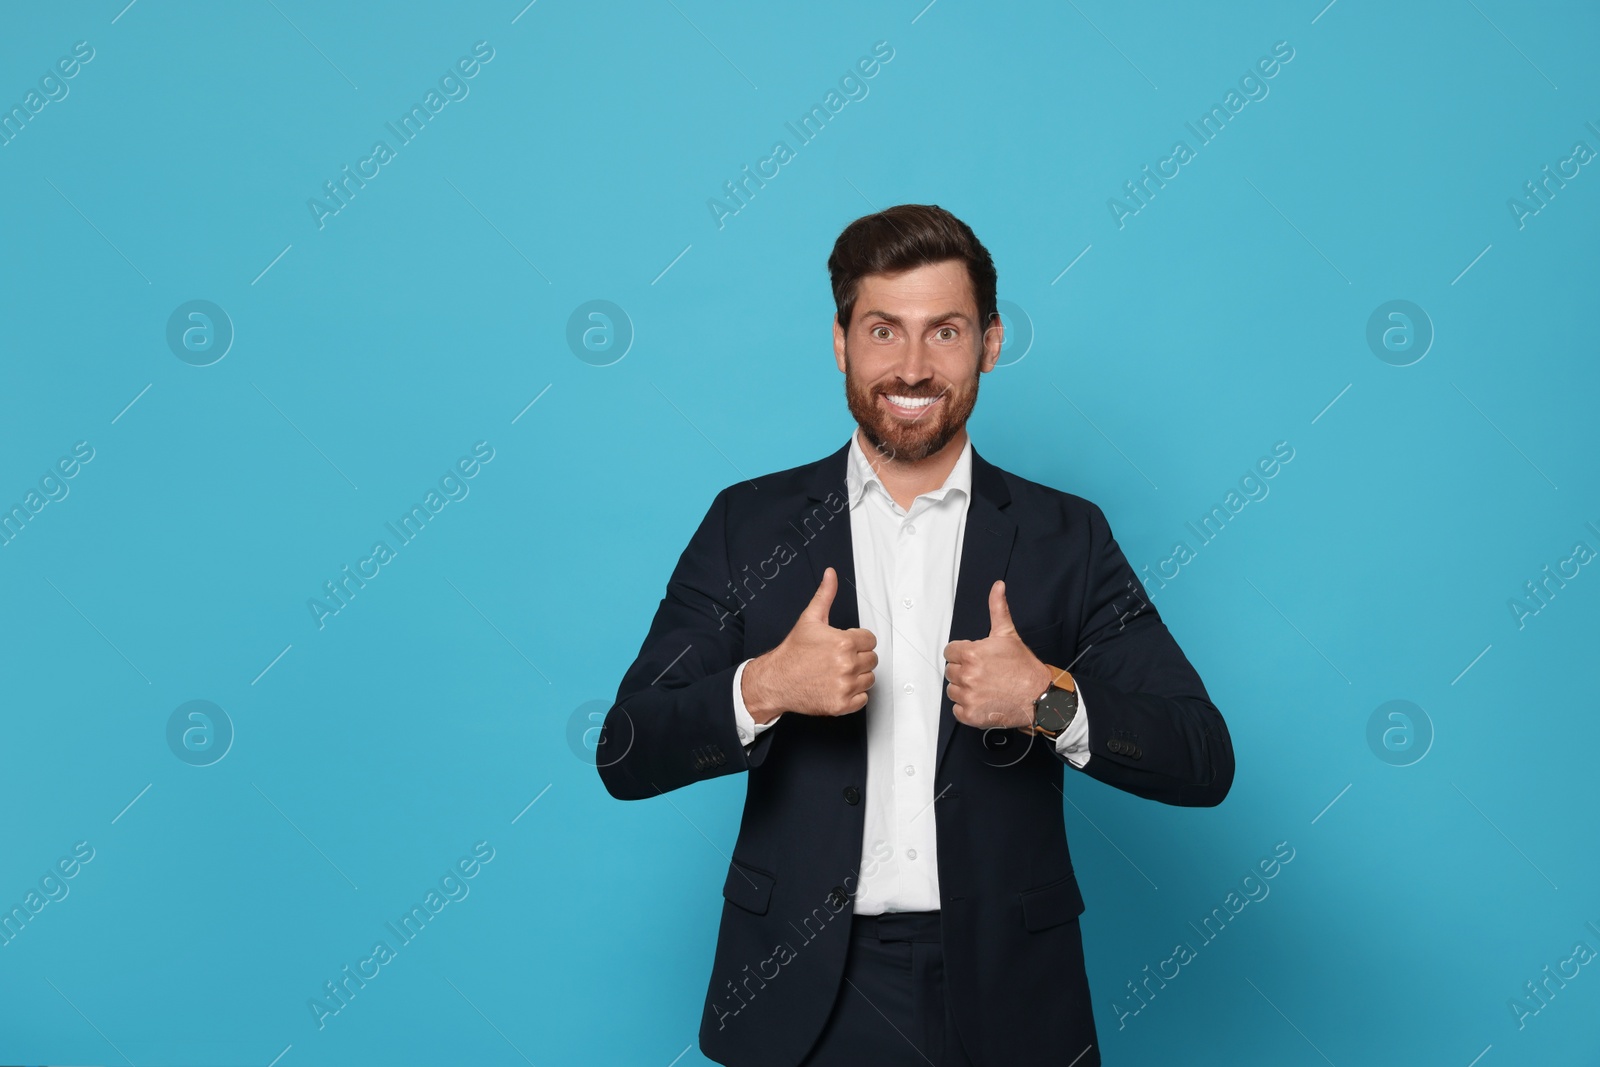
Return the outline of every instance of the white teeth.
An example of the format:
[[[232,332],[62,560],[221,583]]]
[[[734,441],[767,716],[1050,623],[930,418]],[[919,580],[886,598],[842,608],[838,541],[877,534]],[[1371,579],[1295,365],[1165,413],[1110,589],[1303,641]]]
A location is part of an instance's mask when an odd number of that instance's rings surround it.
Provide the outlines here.
[[[933,403],[938,397],[928,397],[918,398],[886,395],[886,399],[900,407],[913,409],[925,407]]]

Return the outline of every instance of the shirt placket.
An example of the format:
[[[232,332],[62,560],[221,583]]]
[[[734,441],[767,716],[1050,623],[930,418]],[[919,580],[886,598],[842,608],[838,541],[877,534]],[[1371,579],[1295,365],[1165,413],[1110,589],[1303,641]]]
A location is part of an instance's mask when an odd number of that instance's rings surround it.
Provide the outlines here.
[[[928,705],[930,680],[926,593],[928,529],[918,529],[928,515],[931,499],[918,497],[907,514],[899,516],[892,562],[891,607],[895,620],[896,652],[894,659],[894,816],[899,850],[897,867],[903,874],[902,891],[923,882],[927,858],[915,848],[918,837],[913,821],[927,802],[931,779],[926,760],[930,747]]]

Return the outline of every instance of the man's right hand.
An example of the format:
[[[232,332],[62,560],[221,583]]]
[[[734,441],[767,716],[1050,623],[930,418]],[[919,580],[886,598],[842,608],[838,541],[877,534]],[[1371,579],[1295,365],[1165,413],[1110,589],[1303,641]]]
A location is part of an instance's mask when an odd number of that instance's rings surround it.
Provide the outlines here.
[[[807,715],[838,716],[856,712],[865,707],[877,664],[874,634],[862,628],[836,629],[828,623],[829,612],[839,581],[833,567],[828,567],[814,596],[781,644],[747,663],[741,678],[741,695],[752,718],[758,723],[768,723],[784,711]]]

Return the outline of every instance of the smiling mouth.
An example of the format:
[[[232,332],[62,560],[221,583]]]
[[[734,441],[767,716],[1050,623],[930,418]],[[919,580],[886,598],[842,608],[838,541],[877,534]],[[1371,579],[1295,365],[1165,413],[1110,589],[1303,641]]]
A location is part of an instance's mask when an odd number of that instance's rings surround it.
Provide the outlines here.
[[[902,395],[879,393],[885,404],[892,412],[910,419],[919,418],[942,398],[942,394],[930,397],[912,397]]]

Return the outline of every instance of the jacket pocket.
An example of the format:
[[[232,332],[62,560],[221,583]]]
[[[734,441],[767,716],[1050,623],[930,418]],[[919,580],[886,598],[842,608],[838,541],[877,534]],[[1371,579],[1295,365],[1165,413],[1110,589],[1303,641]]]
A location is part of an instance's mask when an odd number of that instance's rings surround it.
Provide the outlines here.
[[[729,872],[723,887],[722,894],[726,900],[746,910],[759,915],[766,914],[775,880],[772,874],[735,860],[731,862]]]
[[[1022,892],[1021,897],[1024,925],[1031,931],[1038,931],[1074,919],[1086,909],[1074,874],[1069,874],[1066,878]]]

